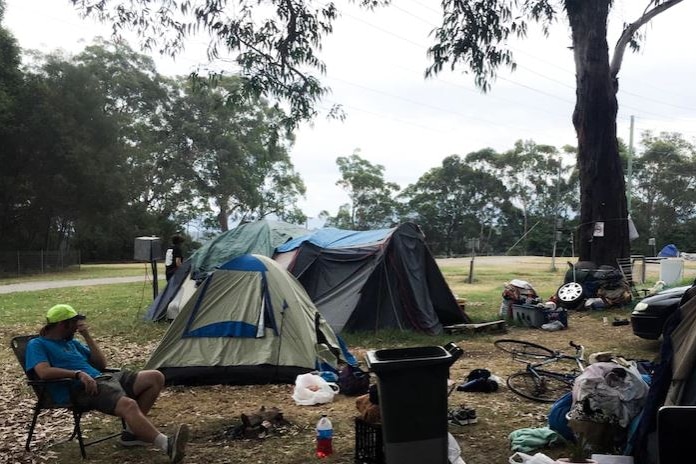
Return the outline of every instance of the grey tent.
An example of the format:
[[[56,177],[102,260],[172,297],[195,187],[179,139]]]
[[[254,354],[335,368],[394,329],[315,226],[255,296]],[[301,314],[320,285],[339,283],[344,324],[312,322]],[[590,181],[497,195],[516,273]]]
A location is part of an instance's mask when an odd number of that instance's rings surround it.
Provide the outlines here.
[[[340,344],[335,334],[318,312],[302,287],[291,274],[270,258],[258,255],[244,255],[227,262],[211,273],[199,287],[171,325],[146,365],[146,369],[158,369],[164,374],[168,384],[242,384],[293,383],[297,375],[317,369],[335,368],[339,358],[345,361]]]
[[[232,230],[222,233],[206,243],[200,248],[181,266],[162,292],[153,302],[146,312],[144,319],[154,321],[165,319],[174,319],[190,296],[196,281],[202,281],[215,267],[243,254],[258,254],[271,257],[276,247],[296,237],[305,235],[309,232],[303,227],[278,221],[264,219],[255,222],[242,224]]]
[[[257,254],[270,257],[274,254],[276,247],[290,240],[307,234],[308,230],[302,226],[271,220],[263,219],[255,222],[242,224],[235,228],[219,235],[207,242],[191,256],[192,266],[191,273],[193,277],[197,279],[212,271],[215,267],[235,257],[247,254]]]
[[[319,230],[311,235],[292,240],[278,247],[275,259],[284,263],[303,285],[319,310],[337,334],[346,331],[379,330],[389,328],[420,331],[429,334],[440,334],[443,326],[466,322],[465,318],[426,244],[424,235],[418,226],[412,223],[405,223],[393,228],[360,232],[328,228]]]

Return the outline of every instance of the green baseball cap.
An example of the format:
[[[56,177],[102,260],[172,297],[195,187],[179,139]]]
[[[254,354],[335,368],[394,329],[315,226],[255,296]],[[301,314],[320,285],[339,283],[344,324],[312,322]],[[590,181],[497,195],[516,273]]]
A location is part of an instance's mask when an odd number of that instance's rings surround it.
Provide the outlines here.
[[[62,321],[69,320],[74,318],[78,319],[85,319],[86,316],[78,314],[72,306],[65,304],[57,304],[49,309],[46,316],[47,323],[57,323]]]

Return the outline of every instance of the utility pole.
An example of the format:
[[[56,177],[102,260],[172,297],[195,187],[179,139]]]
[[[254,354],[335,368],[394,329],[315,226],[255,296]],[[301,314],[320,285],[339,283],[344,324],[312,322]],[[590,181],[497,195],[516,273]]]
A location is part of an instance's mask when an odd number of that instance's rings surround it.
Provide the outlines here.
[[[560,185],[562,169],[561,171],[561,159],[559,156],[558,163],[558,169],[556,185],[555,200],[554,215],[552,223],[553,223],[553,239],[552,260],[551,271],[554,272],[557,270],[556,265],[556,255],[557,245],[559,233],[558,227],[559,223],[559,213]]]
[[[469,246],[471,249],[471,255],[470,266],[469,270],[468,283],[473,283],[474,277],[474,262],[476,254],[476,250],[479,245],[479,239],[469,239],[468,242]]]
[[[630,121],[629,148],[628,154],[627,167],[627,184],[626,182],[627,211],[630,218],[631,213],[632,191],[633,150],[634,128],[634,116],[631,114]]]

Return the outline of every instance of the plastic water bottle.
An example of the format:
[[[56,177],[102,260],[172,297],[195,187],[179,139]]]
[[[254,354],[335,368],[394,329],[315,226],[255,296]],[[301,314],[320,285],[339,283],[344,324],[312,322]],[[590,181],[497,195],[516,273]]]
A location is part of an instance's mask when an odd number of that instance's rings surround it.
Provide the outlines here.
[[[323,458],[329,456],[333,453],[332,444],[333,429],[332,424],[328,417],[324,414],[317,423],[316,430],[316,454],[318,458]]]

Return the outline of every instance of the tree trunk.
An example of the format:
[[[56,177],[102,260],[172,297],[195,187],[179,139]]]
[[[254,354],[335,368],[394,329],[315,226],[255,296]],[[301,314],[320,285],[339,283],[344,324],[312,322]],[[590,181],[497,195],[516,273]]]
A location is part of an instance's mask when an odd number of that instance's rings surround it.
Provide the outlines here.
[[[578,140],[577,162],[580,175],[581,200],[580,223],[578,230],[579,260],[615,266],[617,257],[624,257],[630,254],[624,177],[620,161],[616,131],[616,119],[618,107],[616,98],[617,84],[611,76],[607,39],[607,20],[611,0],[566,0],[566,7],[572,31],[577,82],[576,101],[573,120]]]
[[[220,210],[217,216],[218,223],[222,232],[225,232],[229,230],[228,225],[228,210],[223,206],[227,203],[218,199],[218,206]]]

